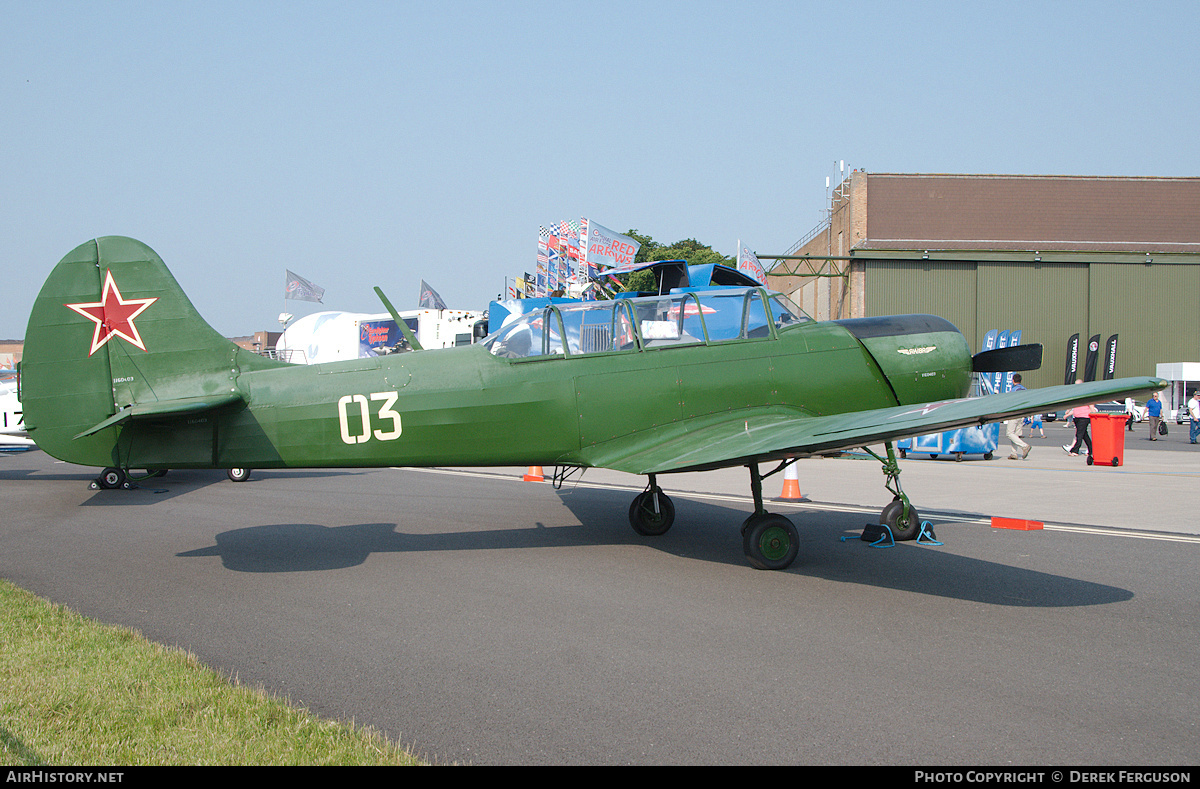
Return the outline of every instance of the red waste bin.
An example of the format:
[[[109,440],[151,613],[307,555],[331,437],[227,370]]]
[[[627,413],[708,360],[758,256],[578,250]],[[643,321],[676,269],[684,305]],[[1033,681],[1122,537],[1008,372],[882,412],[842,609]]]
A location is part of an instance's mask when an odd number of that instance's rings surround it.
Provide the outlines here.
[[[1124,438],[1127,416],[1126,414],[1091,413],[1092,452],[1087,459],[1088,464],[1119,466],[1123,464]]]

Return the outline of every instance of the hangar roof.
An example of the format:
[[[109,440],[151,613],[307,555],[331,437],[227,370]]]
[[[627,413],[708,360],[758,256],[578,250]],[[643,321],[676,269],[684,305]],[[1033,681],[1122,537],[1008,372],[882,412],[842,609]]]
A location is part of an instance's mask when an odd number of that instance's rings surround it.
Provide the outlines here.
[[[894,174],[867,174],[866,238],[854,245],[855,250],[933,249],[1056,250],[1114,252],[1118,251],[1200,253],[1200,178],[989,175]]]

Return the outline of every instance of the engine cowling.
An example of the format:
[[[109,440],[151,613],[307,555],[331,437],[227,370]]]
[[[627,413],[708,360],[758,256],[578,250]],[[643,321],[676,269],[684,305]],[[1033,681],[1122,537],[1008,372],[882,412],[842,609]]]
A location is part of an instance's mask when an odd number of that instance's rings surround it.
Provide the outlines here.
[[[869,353],[886,377],[900,404],[916,403],[964,397],[970,392],[972,359],[966,339],[953,324],[942,318],[931,315],[899,315],[874,318],[849,319],[835,321],[853,335]]]

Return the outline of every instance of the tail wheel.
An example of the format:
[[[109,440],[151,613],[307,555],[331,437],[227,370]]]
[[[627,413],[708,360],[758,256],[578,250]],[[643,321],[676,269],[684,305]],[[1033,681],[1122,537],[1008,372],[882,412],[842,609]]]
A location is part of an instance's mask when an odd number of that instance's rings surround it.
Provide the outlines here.
[[[127,480],[127,475],[121,468],[109,467],[103,470],[98,480],[100,487],[107,489],[114,489],[122,487]]]
[[[235,482],[241,482],[245,481],[250,477],[251,469],[247,468],[230,468],[227,473],[229,477],[229,479]]]
[[[788,518],[778,514],[764,513],[752,517],[747,521],[743,534],[744,551],[748,562],[757,569],[770,570],[782,570],[790,566],[797,557],[799,545],[798,533],[794,525]]]
[[[889,528],[895,541],[913,540],[917,535],[920,521],[919,516],[915,508],[910,505],[908,509],[908,517],[904,519],[904,503],[901,499],[897,498],[884,508],[881,514],[881,523]]]
[[[659,536],[666,533],[673,523],[675,513],[673,503],[669,497],[662,493],[661,489],[656,488],[639,494],[632,502],[629,511],[630,524],[637,533],[644,536]]]

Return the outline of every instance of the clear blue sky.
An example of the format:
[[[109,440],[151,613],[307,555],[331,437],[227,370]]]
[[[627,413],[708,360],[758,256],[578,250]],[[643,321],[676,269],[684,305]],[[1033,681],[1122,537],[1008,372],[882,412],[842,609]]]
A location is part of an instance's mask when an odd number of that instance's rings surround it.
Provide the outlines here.
[[[4,288],[0,338],[23,338],[31,305],[49,269],[74,246],[99,235],[133,235],[157,250],[209,323],[227,336],[274,328],[284,306],[300,315],[313,308],[282,299],[285,267],[326,288],[325,308],[381,312],[372,287],[379,284],[400,309],[415,307],[423,278],[453,307],[483,310],[509,276],[533,267],[538,224],[584,216],[620,232],[633,227],[665,243],[692,237],[732,255],[739,237],[761,254],[780,254],[820,221],[838,161],[867,171],[1178,176],[1200,176],[1200,4],[1087,2],[579,2],[108,2],[0,1],[0,251]]]

